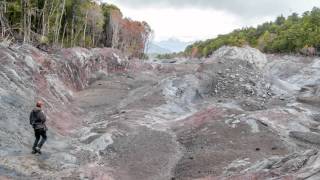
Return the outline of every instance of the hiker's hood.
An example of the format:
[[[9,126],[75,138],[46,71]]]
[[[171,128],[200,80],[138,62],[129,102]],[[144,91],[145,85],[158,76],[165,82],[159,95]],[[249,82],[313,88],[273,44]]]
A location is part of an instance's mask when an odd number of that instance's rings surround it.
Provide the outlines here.
[[[38,107],[35,107],[33,110],[33,112],[40,112],[42,109]]]

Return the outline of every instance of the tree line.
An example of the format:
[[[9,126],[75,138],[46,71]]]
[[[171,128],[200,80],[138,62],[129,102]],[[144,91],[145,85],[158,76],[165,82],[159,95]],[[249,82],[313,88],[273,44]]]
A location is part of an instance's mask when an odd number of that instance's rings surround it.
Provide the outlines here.
[[[287,17],[281,16],[277,17],[275,21],[271,22],[266,22],[256,27],[249,27],[235,30],[227,35],[220,35],[216,38],[203,41],[199,41],[187,47],[184,52],[185,55],[195,57],[208,57],[216,50],[224,45],[237,46],[241,46],[248,45],[257,48],[266,53],[301,53],[307,55],[315,55],[320,53],[320,9],[315,7],[310,11],[304,12],[300,17],[296,12]]]
[[[134,21],[128,18],[124,18],[122,13],[119,8],[113,5],[92,0],[2,0],[0,3],[0,40],[8,40],[18,42],[37,44],[42,44],[60,47],[70,47],[79,46],[88,48],[95,47],[110,47],[119,49],[132,57],[142,57],[148,42],[152,33],[150,26],[145,22]]]

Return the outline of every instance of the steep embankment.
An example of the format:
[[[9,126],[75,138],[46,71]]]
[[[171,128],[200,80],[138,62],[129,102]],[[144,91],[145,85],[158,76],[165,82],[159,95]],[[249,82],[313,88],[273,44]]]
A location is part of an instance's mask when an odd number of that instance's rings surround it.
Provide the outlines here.
[[[0,82],[1,134],[0,168],[1,178],[10,177],[17,179],[163,179],[223,179],[288,177],[295,178],[317,177],[319,169],[317,163],[318,151],[308,149],[319,146],[318,99],[317,101],[318,85],[319,59],[286,56],[266,55],[252,48],[237,48],[225,47],[215,52],[213,56],[203,61],[170,64],[135,61],[127,61],[116,51],[109,49],[64,49],[49,55],[28,46],[16,47],[1,48]],[[29,153],[33,139],[32,130],[28,124],[28,113],[32,108],[35,100],[41,98],[46,102],[46,111],[49,116],[49,140],[43,149],[44,155],[34,156]]]
[[[1,63],[0,68],[1,72],[0,81],[1,85],[0,89],[1,129],[1,164],[0,168],[8,169],[9,174],[20,174],[28,176],[35,172],[38,172],[39,164],[33,157],[28,156],[33,139],[33,132],[29,124],[28,116],[30,111],[34,106],[35,101],[41,99],[45,102],[45,108],[49,118],[49,142],[46,146],[48,153],[52,154],[53,158],[48,157],[47,161],[54,166],[59,166],[67,161],[69,157],[60,152],[66,149],[71,148],[68,137],[73,129],[80,128],[83,120],[77,116],[78,109],[68,106],[73,98],[74,93],[82,89],[87,86],[89,82],[106,74],[109,72],[123,68],[125,63],[120,61],[124,59],[117,51],[109,49],[98,49],[88,50],[79,48],[65,49],[59,51],[52,54],[47,54],[27,45],[0,48]]]

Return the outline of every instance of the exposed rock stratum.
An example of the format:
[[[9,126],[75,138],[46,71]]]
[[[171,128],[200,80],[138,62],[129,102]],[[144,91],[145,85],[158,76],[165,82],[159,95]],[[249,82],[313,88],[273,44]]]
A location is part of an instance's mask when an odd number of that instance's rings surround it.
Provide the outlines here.
[[[0,46],[0,179],[85,179],[120,180],[219,179],[233,180],[246,179],[320,179],[320,156],[318,150],[320,146],[320,100],[319,96],[320,70],[320,59],[279,55],[266,55],[255,49],[249,48],[224,47],[215,52],[212,57],[202,60],[177,60],[169,63],[132,60],[128,61],[120,52],[112,49],[90,49],[74,48],[57,50],[49,54],[27,45],[8,47]],[[44,146],[42,155],[36,157],[30,153],[33,140],[33,131],[29,124],[28,115],[37,99],[42,99],[45,103],[45,111],[48,115],[49,139]]]

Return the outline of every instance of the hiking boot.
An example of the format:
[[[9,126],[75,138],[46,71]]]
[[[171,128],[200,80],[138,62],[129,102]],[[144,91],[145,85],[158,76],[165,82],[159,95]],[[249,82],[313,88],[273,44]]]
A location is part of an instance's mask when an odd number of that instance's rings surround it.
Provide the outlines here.
[[[35,150],[34,150],[30,153],[35,154],[38,152]]]
[[[42,154],[41,153],[41,152],[39,147],[36,147],[35,149],[36,153]]]

